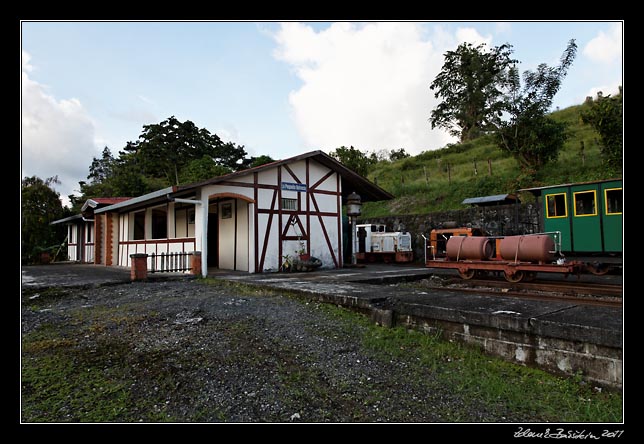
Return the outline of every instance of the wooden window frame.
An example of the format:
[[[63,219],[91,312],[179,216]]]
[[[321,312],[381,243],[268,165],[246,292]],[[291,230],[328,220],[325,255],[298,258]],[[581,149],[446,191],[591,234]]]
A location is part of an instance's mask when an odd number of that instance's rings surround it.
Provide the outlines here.
[[[546,202],[545,200],[546,216],[547,219],[566,218],[568,217],[567,196],[567,193],[563,192],[559,193],[547,194],[545,196]],[[548,198],[551,196],[558,196],[563,194],[564,198],[564,214],[562,215],[550,215],[548,202]],[[556,209],[556,204],[555,207]]]
[[[608,191],[615,191],[619,190],[622,191],[624,187],[617,187],[615,188],[608,188],[604,189],[604,193],[605,213],[606,216],[620,216],[622,215],[622,211],[616,212],[609,212],[608,199]]]
[[[573,211],[574,217],[590,217],[598,215],[597,202],[597,194],[596,190],[585,190],[581,191],[573,192]],[[593,197],[594,211],[593,213],[581,214],[577,214],[577,195],[583,194],[587,194],[592,192]]]

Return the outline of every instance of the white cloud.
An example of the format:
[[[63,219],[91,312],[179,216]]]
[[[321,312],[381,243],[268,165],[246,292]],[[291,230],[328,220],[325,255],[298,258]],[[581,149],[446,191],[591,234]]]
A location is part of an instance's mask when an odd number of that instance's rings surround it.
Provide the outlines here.
[[[78,188],[78,181],[86,178],[93,157],[99,153],[94,142],[94,124],[79,100],[75,98],[60,100],[46,93],[45,86],[28,78],[33,69],[30,55],[23,50],[22,56],[21,101],[21,173],[23,177],[35,175],[43,179],[57,175],[61,182],[56,188],[60,193],[64,203],[68,203],[67,196]]]
[[[409,153],[418,153],[424,150],[440,148],[453,139],[443,131],[432,130],[428,118],[437,101],[429,87],[443,63],[444,44],[458,42],[457,38],[448,38],[439,28],[440,47],[423,38],[423,31],[420,25],[411,23],[372,23],[366,24],[336,23],[324,30],[317,32],[307,25],[298,23],[283,23],[274,37],[278,45],[274,55],[292,66],[303,85],[289,96],[293,116],[306,148],[314,148],[329,151],[343,145],[368,150],[405,148]],[[460,38],[481,38],[475,33],[465,30],[461,32]]]
[[[485,43],[489,46],[492,41],[492,37],[490,36],[485,37],[480,35],[476,29],[472,28],[459,28],[456,32],[456,37],[459,43],[470,43],[475,46]]]
[[[495,25],[495,34],[498,35],[502,35],[511,34],[512,32],[512,27],[511,23],[507,22],[497,22]]]
[[[611,27],[608,33],[602,31],[585,46],[582,53],[593,61],[603,63],[621,62],[622,50],[622,23],[614,23]]]

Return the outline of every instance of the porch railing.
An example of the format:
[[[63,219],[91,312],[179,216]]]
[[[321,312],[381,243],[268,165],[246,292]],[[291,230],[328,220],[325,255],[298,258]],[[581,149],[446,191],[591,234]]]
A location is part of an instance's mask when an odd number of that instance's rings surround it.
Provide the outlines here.
[[[165,253],[163,252],[158,254],[150,253],[147,255],[150,260],[150,266],[148,270],[149,273],[178,272],[189,271],[191,270],[191,260],[192,252],[173,252]]]

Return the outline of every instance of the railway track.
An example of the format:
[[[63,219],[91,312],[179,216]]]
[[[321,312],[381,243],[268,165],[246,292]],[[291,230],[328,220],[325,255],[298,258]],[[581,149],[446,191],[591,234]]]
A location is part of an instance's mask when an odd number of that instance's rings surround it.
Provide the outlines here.
[[[582,305],[591,305],[622,308],[622,299],[623,287],[619,285],[600,283],[566,282],[547,282],[511,283],[503,281],[478,279],[474,280],[448,279],[437,285],[429,285],[429,287],[444,290],[449,289],[461,292],[470,292],[485,296],[512,297],[535,300],[565,302]]]
[[[517,290],[530,291],[549,292],[574,296],[579,295],[589,295],[621,297],[624,288],[620,285],[589,282],[572,282],[568,281],[556,282],[541,281],[537,282],[532,282],[512,283],[504,281],[479,279],[473,280],[451,279],[446,283],[476,287],[487,287]]]

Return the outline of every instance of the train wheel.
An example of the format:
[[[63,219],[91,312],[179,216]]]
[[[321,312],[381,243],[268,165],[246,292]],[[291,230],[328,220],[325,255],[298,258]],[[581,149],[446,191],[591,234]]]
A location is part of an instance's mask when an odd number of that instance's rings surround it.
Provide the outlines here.
[[[475,275],[476,274],[476,270],[470,269],[464,270],[460,270],[459,268],[458,272],[461,278],[465,280],[467,280],[472,279]]]
[[[508,272],[504,272],[504,276],[506,280],[507,281],[513,283],[517,283],[523,280],[524,276],[524,272],[520,270],[518,271],[517,271],[513,274],[509,274]]]
[[[604,275],[608,273],[609,269],[609,268],[606,264],[598,263],[588,263],[586,267],[592,274],[597,275]]]

